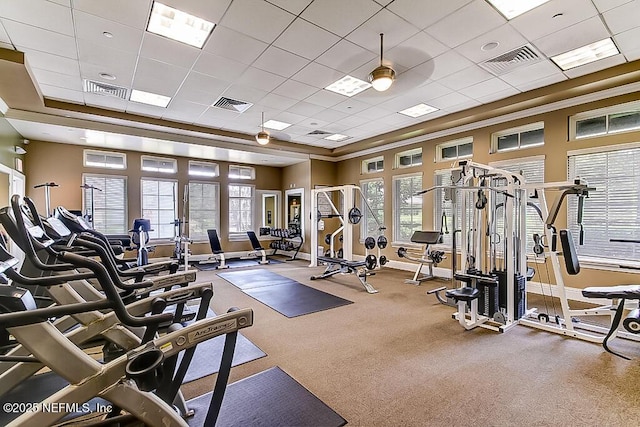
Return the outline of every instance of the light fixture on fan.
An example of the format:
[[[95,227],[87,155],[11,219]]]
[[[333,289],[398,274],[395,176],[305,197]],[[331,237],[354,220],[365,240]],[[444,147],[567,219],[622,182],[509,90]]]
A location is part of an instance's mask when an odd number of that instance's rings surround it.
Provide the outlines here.
[[[375,90],[380,91],[384,91],[388,89],[392,84],[395,78],[395,71],[390,67],[383,65],[383,33],[380,33],[380,65],[372,71],[369,75],[369,81],[372,85]]]
[[[262,112],[261,130],[255,137],[256,141],[261,145],[267,145],[269,142],[270,137],[269,133],[264,130],[264,112]]]

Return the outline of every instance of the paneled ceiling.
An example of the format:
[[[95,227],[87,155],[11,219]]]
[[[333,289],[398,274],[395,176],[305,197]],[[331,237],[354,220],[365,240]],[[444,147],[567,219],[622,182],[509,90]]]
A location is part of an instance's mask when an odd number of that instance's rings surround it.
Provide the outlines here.
[[[494,101],[640,59],[640,0],[551,0],[509,21],[485,0],[162,0],[165,4],[213,22],[216,26],[201,50],[146,31],[153,0],[0,0],[0,47],[24,52],[37,88],[46,99],[206,128],[213,135],[254,135],[259,131],[262,117],[292,124],[289,128],[269,132],[278,140],[298,144],[302,147],[331,150]],[[364,80],[380,61],[380,33],[384,33],[384,63],[394,68],[398,78],[387,92],[376,92],[372,87],[350,98],[324,89],[346,74]],[[564,72],[548,58],[611,36],[621,53]],[[488,70],[484,62],[527,45],[539,58],[508,66],[507,70]],[[42,134],[60,134],[54,123],[29,126],[30,120],[14,120],[14,124],[25,137],[47,139]],[[127,88],[125,99],[84,92],[84,79]],[[172,98],[166,109],[127,100],[132,89],[163,95]],[[222,96],[254,104],[242,113],[211,106]],[[398,112],[422,102],[439,110],[414,119]],[[64,142],[86,144],[87,135],[69,131]],[[314,130],[349,136],[343,141],[325,140],[326,134],[310,135]],[[253,144],[245,144],[237,149],[253,151]]]

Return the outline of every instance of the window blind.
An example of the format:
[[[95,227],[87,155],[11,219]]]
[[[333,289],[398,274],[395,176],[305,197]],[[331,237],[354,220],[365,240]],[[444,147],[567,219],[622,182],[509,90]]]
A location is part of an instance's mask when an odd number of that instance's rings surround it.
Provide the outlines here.
[[[92,195],[94,208],[93,217],[94,228],[99,231],[106,234],[119,234],[126,233],[128,229],[127,206],[127,182],[126,177],[102,175],[95,175],[85,174],[83,177],[83,184],[93,186],[101,191],[96,190],[84,189],[84,212],[91,212],[91,199]]]
[[[188,221],[189,237],[194,240],[208,240],[207,229],[218,229],[219,207],[219,183],[207,183],[189,182],[189,188]]]

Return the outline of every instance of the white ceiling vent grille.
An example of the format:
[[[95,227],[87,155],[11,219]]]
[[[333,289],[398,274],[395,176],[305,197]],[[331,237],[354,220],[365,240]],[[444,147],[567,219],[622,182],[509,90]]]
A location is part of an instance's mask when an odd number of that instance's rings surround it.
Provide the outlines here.
[[[481,66],[487,70],[497,75],[508,73],[522,66],[528,65],[539,61],[542,59],[534,49],[530,45],[526,45],[479,64]]]
[[[239,113],[241,113],[245,111],[254,104],[247,102],[224,97],[221,97],[211,106]]]
[[[307,135],[312,136],[320,136],[332,134],[329,132],[321,130],[315,130],[313,131],[308,133]]]
[[[123,99],[127,100],[127,88],[96,81],[85,79],[84,82],[84,92],[117,97]]]

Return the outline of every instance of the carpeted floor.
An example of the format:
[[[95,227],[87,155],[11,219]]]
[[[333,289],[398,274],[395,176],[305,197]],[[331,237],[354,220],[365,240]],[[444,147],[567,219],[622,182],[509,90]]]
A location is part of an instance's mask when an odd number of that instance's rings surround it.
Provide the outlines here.
[[[438,304],[426,291],[436,286],[436,282],[426,282],[418,287],[402,283],[411,272],[384,269],[370,280],[380,292],[376,294],[365,293],[353,275],[338,275],[328,280],[310,281],[309,277],[320,272],[323,268],[308,268],[304,260],[266,267],[305,284],[355,302],[338,310],[330,310],[290,319],[257,302],[211,272],[198,272],[198,281],[213,281],[215,291],[213,309],[220,313],[233,306],[254,308],[255,326],[243,330],[243,334],[266,352],[268,356],[232,369],[231,382],[278,365],[354,426],[442,426],[465,425],[496,426],[635,426],[640,417],[640,346],[615,340],[613,345],[636,359],[627,361],[605,353],[601,346],[521,326],[517,326],[503,335],[480,329],[465,331],[451,317],[454,308]],[[215,377],[210,376],[183,386],[185,397],[190,398],[210,391]]]

